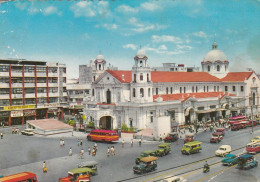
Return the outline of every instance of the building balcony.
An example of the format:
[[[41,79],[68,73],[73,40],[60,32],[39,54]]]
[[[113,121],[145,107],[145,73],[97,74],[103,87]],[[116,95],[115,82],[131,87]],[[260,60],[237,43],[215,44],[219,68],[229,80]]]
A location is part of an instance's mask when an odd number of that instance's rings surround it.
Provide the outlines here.
[[[1,94],[0,97],[2,99],[9,99],[9,94]]]
[[[47,93],[37,93],[37,97],[47,97]]]
[[[37,77],[46,77],[46,72],[37,72]]]
[[[21,84],[23,83],[13,83],[12,82],[11,87],[19,87],[17,88],[21,87],[21,89],[23,85]]]
[[[23,98],[23,95],[21,94],[12,94],[12,98],[14,99]]]
[[[48,83],[48,86],[51,87],[58,87],[58,83]]]
[[[35,87],[35,83],[24,83],[24,87]]]
[[[35,73],[33,72],[27,72],[23,74],[25,75],[23,76],[28,77],[35,77]]]
[[[12,70],[11,75],[13,77],[22,77],[22,72],[13,72]]]
[[[9,83],[0,83],[0,88],[9,88]]]
[[[37,83],[37,87],[47,87],[47,84],[45,83]]]
[[[9,72],[0,72],[0,77],[9,77]]]
[[[27,93],[26,95],[25,93],[25,98],[35,98],[35,93]]]
[[[58,73],[50,73],[49,71],[48,76],[49,77],[58,77]]]
[[[58,92],[54,93],[49,93],[49,97],[58,97]]]

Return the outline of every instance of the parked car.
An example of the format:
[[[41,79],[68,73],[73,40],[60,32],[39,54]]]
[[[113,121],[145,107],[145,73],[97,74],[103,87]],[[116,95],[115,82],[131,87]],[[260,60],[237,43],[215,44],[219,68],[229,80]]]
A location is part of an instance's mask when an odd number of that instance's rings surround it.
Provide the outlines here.
[[[155,170],[157,167],[157,162],[155,162],[159,159],[158,158],[153,156],[147,156],[149,157],[145,157],[140,160],[140,164],[137,165],[133,167],[133,170],[135,174],[140,174],[149,172]]]
[[[34,130],[29,128],[27,129],[23,129],[25,130],[21,131],[21,134],[30,136],[34,135]]]
[[[256,161],[254,157],[252,156],[254,155],[249,154],[245,154],[239,157],[238,158],[238,168],[240,169],[244,169],[246,170],[251,168],[259,166],[258,165],[258,161]]]
[[[242,128],[240,123],[233,123],[231,127],[231,131],[236,131],[241,129]]]
[[[198,153],[202,148],[201,146],[202,142],[197,141],[193,141],[191,142],[185,143],[182,148],[181,152],[183,153],[181,154],[187,154]]]
[[[155,150],[155,155],[157,156],[161,156],[161,157],[166,155],[169,154],[170,150],[171,151],[170,145],[172,144],[168,143],[162,143],[158,145],[158,148],[159,149]]]
[[[194,135],[185,135],[184,143],[186,143],[194,141]]]
[[[174,141],[178,140],[178,133],[176,132],[171,132],[173,133],[169,133],[168,136],[164,138],[164,142],[176,142]]]
[[[139,157],[137,157],[135,163],[138,164],[139,164],[141,159],[145,157],[152,156],[156,156],[155,151],[143,151]]]
[[[212,133],[212,136],[210,140],[210,143],[220,143],[218,142],[222,141],[223,137],[222,132],[214,132],[216,133]]]
[[[97,166],[98,162],[94,161],[84,161],[86,162],[82,162],[78,164],[78,168],[89,168],[90,169],[89,172],[91,176],[98,174],[97,173]]]
[[[159,182],[187,182],[187,179],[184,178],[180,176],[168,176],[166,177],[162,180]]]
[[[224,159],[221,160],[223,161],[221,161],[223,165],[225,165],[229,166],[234,165],[238,163],[238,157],[236,155],[232,154],[226,154]]]
[[[225,156],[225,155],[230,153],[231,151],[231,146],[229,145],[223,145],[221,146],[220,146],[216,152],[215,151],[216,156]]]
[[[217,127],[216,132],[221,133],[222,133],[222,136],[226,135],[225,134],[225,128],[218,128]]]
[[[260,142],[260,136],[255,136],[252,140],[251,138],[251,142]]]

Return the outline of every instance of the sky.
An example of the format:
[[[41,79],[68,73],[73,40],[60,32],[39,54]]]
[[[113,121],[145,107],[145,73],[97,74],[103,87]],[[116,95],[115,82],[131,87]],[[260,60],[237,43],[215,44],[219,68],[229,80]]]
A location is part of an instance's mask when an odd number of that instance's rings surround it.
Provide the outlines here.
[[[204,57],[211,49],[212,43],[216,40],[219,49],[225,53],[230,63],[230,71],[244,71],[250,67],[260,74],[260,0],[134,0],[104,0],[68,1],[64,0],[56,1],[41,1],[33,0],[29,1],[9,1],[0,4],[0,59],[13,58],[42,61],[65,63],[67,67],[67,78],[77,78],[79,73],[79,65],[87,64],[100,53],[105,57],[106,61],[122,70],[130,70],[134,63],[134,57],[139,48],[145,49],[148,59],[148,64],[152,67],[162,66],[162,63],[169,62],[191,66],[201,66]]]

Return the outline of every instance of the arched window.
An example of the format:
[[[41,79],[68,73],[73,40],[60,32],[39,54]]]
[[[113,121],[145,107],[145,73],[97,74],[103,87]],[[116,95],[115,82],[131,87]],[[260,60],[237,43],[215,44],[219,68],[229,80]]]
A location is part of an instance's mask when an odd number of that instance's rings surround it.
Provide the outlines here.
[[[196,85],[196,94],[198,91],[198,87]]]
[[[225,72],[227,70],[227,66],[225,66]]]
[[[133,90],[133,97],[136,97],[136,91],[134,87]]]
[[[182,93],[182,87],[180,87],[180,93]]]
[[[220,65],[217,65],[217,71],[220,71]]]
[[[192,86],[192,92],[194,92],[194,86]]]
[[[144,80],[143,79],[143,74],[141,72],[140,77],[140,81]]]
[[[173,88],[171,86],[171,95],[173,92]]]
[[[152,89],[148,88],[148,95],[150,98],[151,94],[151,92],[150,94],[151,90]]]
[[[208,72],[210,72],[210,66],[208,64]]]
[[[184,87],[184,93],[186,93],[186,87]]]
[[[134,74],[134,84],[136,81],[136,74]]]
[[[147,76],[147,82],[150,82],[149,75],[148,73]]]
[[[99,64],[99,70],[101,70],[101,64]]]
[[[144,89],[142,88],[140,88],[140,96],[143,97],[144,97]]]
[[[168,94],[168,87],[166,87],[166,94]]]

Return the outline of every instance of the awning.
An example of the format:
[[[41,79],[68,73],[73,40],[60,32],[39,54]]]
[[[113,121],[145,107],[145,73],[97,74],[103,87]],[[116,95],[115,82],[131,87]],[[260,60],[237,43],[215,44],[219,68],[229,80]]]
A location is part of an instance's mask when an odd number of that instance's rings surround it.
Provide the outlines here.
[[[223,111],[228,109],[222,108],[217,108],[217,111]]]
[[[210,109],[208,110],[197,110],[196,113],[201,114],[201,113],[205,113],[216,112],[218,110],[214,109]]]
[[[189,111],[194,108],[190,107],[189,107],[185,109],[184,115],[187,116],[189,115]]]
[[[234,107],[229,109],[231,110],[229,111],[236,111],[240,108]]]

